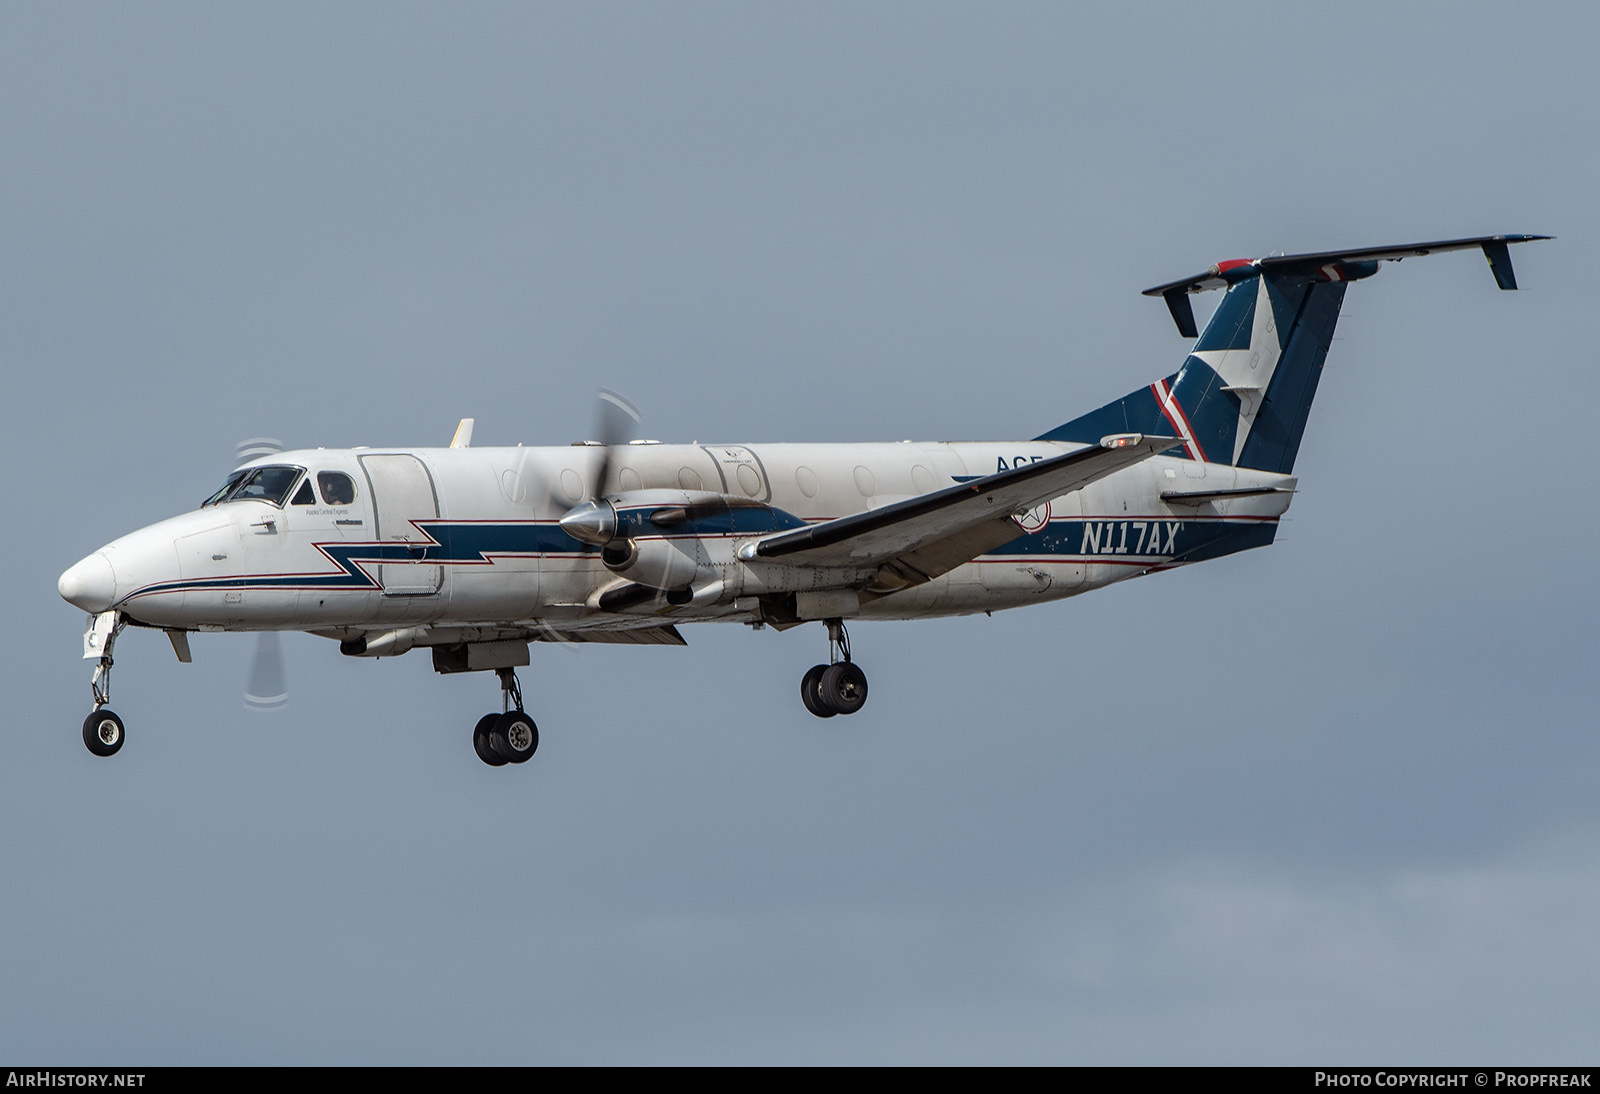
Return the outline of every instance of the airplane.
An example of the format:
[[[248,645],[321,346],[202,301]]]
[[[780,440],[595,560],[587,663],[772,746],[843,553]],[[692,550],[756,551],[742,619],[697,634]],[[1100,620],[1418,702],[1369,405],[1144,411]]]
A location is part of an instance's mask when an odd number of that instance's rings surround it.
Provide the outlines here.
[[[164,631],[185,663],[191,632],[300,630],[336,641],[343,655],[382,658],[426,647],[438,673],[495,671],[502,687],[501,710],[481,717],[471,731],[476,755],[491,767],[527,762],[540,742],[516,676],[536,642],[684,645],[681,624],[719,622],[783,629],[818,621],[826,629],[830,655],[801,676],[802,704],[820,719],[859,712],[868,697],[867,675],[853,659],[846,623],[976,614],[1055,600],[1271,543],[1298,486],[1292,470],[1347,287],[1392,261],[1463,249],[1481,249],[1501,290],[1517,288],[1508,246],[1552,236],[1498,235],[1220,262],[1197,275],[1153,287],[1192,348],[1177,371],[1026,441],[832,444],[668,444],[630,438],[639,413],[616,393],[601,391],[599,439],[560,447],[472,447],[473,419],[463,419],[448,448],[315,449],[269,453],[243,463],[197,509],[135,531],[96,550],[60,575],[59,595],[88,614],[83,657],[96,661],[83,742],[96,757],[118,753],[127,731],[109,705],[114,643],[127,626]],[[1198,332],[1189,296],[1214,289],[1224,292],[1203,333]]]

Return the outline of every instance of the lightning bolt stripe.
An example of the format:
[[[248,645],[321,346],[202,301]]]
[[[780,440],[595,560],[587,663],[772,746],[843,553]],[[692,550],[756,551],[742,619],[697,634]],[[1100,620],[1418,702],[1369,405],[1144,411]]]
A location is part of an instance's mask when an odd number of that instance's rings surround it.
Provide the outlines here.
[[[451,566],[492,566],[497,559],[522,557],[579,558],[598,555],[600,547],[578,543],[553,520],[518,521],[418,519],[409,522],[418,534],[417,540],[321,541],[310,544],[333,566],[333,572],[274,573],[183,579],[152,584],[132,592],[127,599],[179,592],[259,589],[353,591],[380,590],[382,585],[371,568],[387,564],[417,564]],[[779,510],[756,507],[686,521],[666,533],[655,532],[637,539],[717,538],[755,534],[805,525],[803,521]]]
[[[423,537],[418,541],[317,542],[312,544],[335,568],[335,572],[248,575],[187,579],[153,584],[137,590],[128,598],[184,591],[262,589],[371,590],[383,587],[367,568],[384,564],[492,565],[496,558],[548,555],[579,557],[599,550],[577,543],[552,521],[504,522],[456,522],[424,520],[409,522]]]

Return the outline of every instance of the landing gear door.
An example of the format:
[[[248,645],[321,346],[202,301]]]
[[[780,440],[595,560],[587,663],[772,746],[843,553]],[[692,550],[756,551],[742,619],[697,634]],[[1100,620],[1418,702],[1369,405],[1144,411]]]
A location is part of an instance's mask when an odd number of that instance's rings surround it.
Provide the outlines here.
[[[442,583],[442,566],[428,561],[430,539],[413,523],[437,519],[439,514],[437,498],[431,476],[426,466],[416,457],[403,454],[372,454],[358,457],[370,486],[374,505],[375,537],[385,544],[405,543],[408,557],[405,561],[386,561],[375,568],[386,596],[423,596],[437,593]]]

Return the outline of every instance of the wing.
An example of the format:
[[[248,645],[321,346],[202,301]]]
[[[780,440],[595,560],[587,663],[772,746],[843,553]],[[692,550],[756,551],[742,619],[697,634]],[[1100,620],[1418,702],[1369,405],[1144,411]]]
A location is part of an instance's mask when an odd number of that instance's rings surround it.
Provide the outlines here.
[[[1009,518],[1182,443],[1180,438],[1127,434],[1106,437],[1093,445],[866,512],[803,528],[779,533],[744,546],[740,557],[814,566],[882,567],[874,584],[882,592],[924,582],[1019,536],[1018,526]]]

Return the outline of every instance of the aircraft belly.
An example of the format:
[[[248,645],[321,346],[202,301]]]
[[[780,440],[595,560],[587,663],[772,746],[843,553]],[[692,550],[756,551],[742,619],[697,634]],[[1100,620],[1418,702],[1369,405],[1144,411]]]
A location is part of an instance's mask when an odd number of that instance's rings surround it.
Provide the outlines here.
[[[979,609],[961,607],[966,598],[964,591],[959,592],[952,587],[951,576],[947,574],[928,582],[877,600],[873,600],[863,604],[856,618],[873,619],[900,619],[935,618],[959,614],[966,614]]]
[[[884,620],[946,617],[998,611],[1065,598],[1083,590],[1085,586],[1051,579],[1048,564],[1037,566],[1043,577],[1021,571],[1030,568],[1024,564],[1012,578],[983,580],[983,562],[973,562],[924,584],[864,604],[858,618]]]

